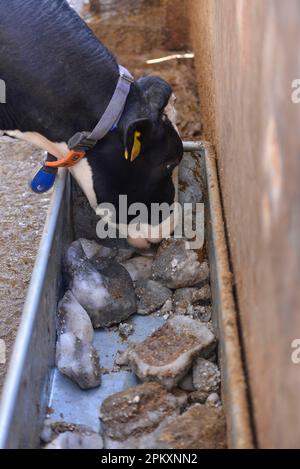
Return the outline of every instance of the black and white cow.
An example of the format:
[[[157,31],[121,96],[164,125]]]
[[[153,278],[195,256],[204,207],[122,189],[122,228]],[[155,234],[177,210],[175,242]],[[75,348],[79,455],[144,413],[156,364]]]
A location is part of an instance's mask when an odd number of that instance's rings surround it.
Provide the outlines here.
[[[34,143],[60,160],[69,151],[66,143],[77,131],[92,131],[105,110],[114,92],[118,79],[118,65],[114,56],[93,34],[84,22],[68,4],[66,0],[0,0],[0,78],[6,82],[6,104],[0,104],[0,129],[9,135]],[[173,97],[172,90],[168,83],[158,77],[148,76],[135,81],[131,87],[122,116],[116,129],[110,132],[77,164],[70,169],[94,209],[103,201],[117,204],[119,194],[127,194],[129,203],[142,202],[148,206],[153,202],[174,202],[175,190],[172,178],[182,156],[182,143],[176,129],[172,103]],[[133,163],[124,158],[124,152],[136,129],[140,132],[141,149],[139,157]]]

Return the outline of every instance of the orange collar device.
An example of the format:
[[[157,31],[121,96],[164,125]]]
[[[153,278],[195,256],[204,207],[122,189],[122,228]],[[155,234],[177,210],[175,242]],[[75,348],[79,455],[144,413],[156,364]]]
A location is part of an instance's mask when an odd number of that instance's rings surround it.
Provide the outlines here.
[[[89,138],[89,132],[79,132],[74,135],[68,142],[69,151],[63,159],[55,161],[45,161],[44,164],[47,167],[56,168],[63,167],[68,168],[73,166],[79,162],[79,161],[85,157],[87,151],[93,148],[96,144],[98,140],[93,139]]]
[[[86,153],[85,151],[80,152],[75,150],[70,150],[64,158],[60,160],[56,161],[45,161],[45,166],[58,168],[59,167],[64,167],[68,168],[75,165],[77,163],[83,158],[85,157]]]

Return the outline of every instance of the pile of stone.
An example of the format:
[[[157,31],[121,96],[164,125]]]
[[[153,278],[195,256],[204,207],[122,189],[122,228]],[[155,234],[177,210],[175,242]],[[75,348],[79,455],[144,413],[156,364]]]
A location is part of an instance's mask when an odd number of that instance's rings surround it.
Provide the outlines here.
[[[211,307],[210,274],[204,246],[196,251],[186,248],[186,240],[171,238],[163,241],[151,255],[141,255],[132,248],[126,245],[109,247],[84,239],[75,240],[67,251],[64,261],[64,273],[68,290],[59,304],[57,318],[57,344],[56,361],[58,369],[84,389],[101,386],[99,355],[92,345],[94,328],[118,327],[119,335],[126,341],[134,330],[129,317],[135,313],[142,316],[157,315],[164,319],[164,324],[139,343],[128,342],[128,348],[120,355],[116,356],[115,365],[135,373],[142,384],[110,396],[103,402],[100,412],[102,424],[104,447],[109,448],[221,448],[226,446],[225,423],[220,396],[221,375],[217,363],[217,343],[211,319]],[[90,430],[76,428],[73,432],[60,432],[53,441],[47,440],[48,447],[70,447],[73,443],[80,448],[85,440],[87,445],[96,437]],[[185,169],[187,179],[191,178],[192,170],[188,165]],[[103,444],[102,440],[97,440],[97,448]],[[200,184],[196,184],[193,193],[198,190]],[[196,194],[193,200],[199,198],[203,194]]]
[[[68,289],[59,304],[57,318],[57,365],[60,371],[76,382],[83,390],[101,385],[99,357],[92,344],[94,328],[107,327],[119,324],[119,334],[126,339],[132,333],[133,325],[125,321],[134,313],[142,315],[163,315],[165,323],[140,343],[130,342],[125,352],[116,358],[116,365],[129,367],[143,384],[108,397],[101,406],[101,416],[105,448],[200,448],[225,446],[225,424],[220,398],[220,372],[216,362],[216,340],[211,322],[211,295],[209,283],[209,268],[203,253],[186,250],[184,240],[169,239],[162,242],[153,258],[137,255],[132,248],[109,248],[85,239],[79,239],[71,244],[65,256],[64,267]],[[46,447],[80,447],[85,444],[89,446],[95,439],[94,432],[77,430],[59,433]],[[97,440],[98,447],[102,441]]]

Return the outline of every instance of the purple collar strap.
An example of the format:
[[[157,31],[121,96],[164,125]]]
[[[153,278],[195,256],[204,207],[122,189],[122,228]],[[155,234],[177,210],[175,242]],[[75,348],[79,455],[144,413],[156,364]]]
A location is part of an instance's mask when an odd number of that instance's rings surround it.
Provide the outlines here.
[[[119,77],[117,85],[113,95],[104,113],[91,133],[85,131],[79,132],[72,136],[68,143],[69,150],[87,151],[95,146],[98,141],[105,137],[105,135],[117,125],[122,115],[129,92],[134,79],[127,69],[119,64]]]
[[[111,130],[113,126],[118,124],[124,109],[125,105],[130,89],[131,85],[134,81],[132,76],[125,67],[119,65],[119,77],[117,85],[113,95],[104,113],[94,129],[88,136],[88,139],[96,140],[100,140]]]

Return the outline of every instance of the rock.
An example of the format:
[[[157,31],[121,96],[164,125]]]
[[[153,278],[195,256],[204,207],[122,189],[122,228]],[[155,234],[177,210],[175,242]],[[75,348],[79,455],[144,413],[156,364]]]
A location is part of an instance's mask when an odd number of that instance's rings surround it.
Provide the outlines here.
[[[162,306],[164,305],[166,301],[172,297],[172,291],[159,283],[155,281],[151,280],[140,280],[136,282],[135,292],[137,297],[137,313],[142,315],[146,315],[158,310]]]
[[[89,427],[85,425],[79,424],[70,423],[63,420],[56,421],[52,421],[50,418],[46,418],[44,422],[44,426],[41,433],[40,438],[44,443],[48,443],[52,441],[59,435],[67,432],[71,433],[75,432],[82,435],[87,435],[94,434],[94,431]]]
[[[116,250],[116,254],[114,260],[120,263],[124,262],[130,259],[134,255],[135,251],[136,250],[132,247],[128,245],[128,247],[120,247]]]
[[[160,309],[161,314],[171,313],[173,310],[173,303],[171,298],[169,299],[168,299]]]
[[[201,358],[197,358],[193,365],[193,384],[197,390],[209,393],[213,392],[218,391],[221,380],[221,375],[219,369],[215,364],[208,360]]]
[[[193,320],[195,315],[194,313],[194,309],[193,305],[189,305],[187,308],[186,313],[186,315],[192,318]]]
[[[166,417],[175,416],[179,414],[181,407],[185,404],[186,400],[185,396],[175,396],[167,391],[165,388],[157,383],[144,383],[144,384],[130,388],[124,391],[111,395],[103,401],[100,412],[100,416],[103,423],[105,447],[109,449],[112,448],[125,448],[138,447],[138,441],[143,435],[152,433],[163,422]]]
[[[106,247],[100,244],[93,240],[88,240],[84,238],[80,238],[78,241],[80,242],[82,248],[85,255],[88,259],[90,259],[95,256],[100,257],[113,257],[114,253],[113,249],[109,247]]]
[[[191,288],[180,288],[175,291],[173,299],[175,308],[175,313],[180,314],[184,314],[189,306],[195,304],[206,305],[210,303],[211,299],[211,295],[210,288],[208,284],[207,284],[200,288],[189,287]]]
[[[192,391],[188,396],[187,401],[188,399],[188,404],[191,405],[197,403],[204,404],[206,401],[209,394],[207,392],[199,391]]]
[[[210,306],[192,305],[190,304],[186,309],[184,314],[190,317],[190,318],[199,320],[204,323],[207,323],[207,327],[210,328],[210,323],[212,315],[212,310]],[[176,310],[176,314],[183,314],[181,308],[180,308]]]
[[[196,226],[196,204],[203,202],[203,192],[205,189],[205,177],[201,176],[206,172],[203,167],[203,159],[194,153],[185,153],[179,167],[179,188],[178,201],[184,208],[190,207],[191,208],[192,224],[192,229],[197,231],[197,239],[204,242],[205,236],[204,214],[203,205],[198,208],[197,214],[199,218]],[[187,215],[185,210],[185,224],[187,221]],[[203,223],[201,223],[201,218],[203,219]],[[184,204],[188,204],[185,207]]]
[[[86,256],[79,241],[72,243],[67,252],[65,258],[65,269],[69,283],[69,287],[75,297],[82,307],[86,310],[90,317],[94,327],[105,327],[123,321],[136,311],[136,303],[134,290],[132,281],[128,273],[124,267],[111,259],[93,256],[89,261]]]
[[[185,153],[179,166],[179,195],[178,199],[181,204],[188,203],[192,203],[194,208],[195,203],[199,203],[203,202],[203,194],[204,180],[202,176],[201,165],[199,156],[193,153]]]
[[[211,292],[209,284],[207,284],[199,288],[192,292],[191,304],[204,305],[208,305],[211,301]]]
[[[178,288],[195,286],[200,283],[207,282],[209,278],[209,270],[207,262],[199,262],[198,256],[196,252],[186,248],[184,239],[168,239],[162,241],[152,265],[152,275],[153,279],[158,281],[169,288]]]
[[[181,288],[177,289],[174,293],[173,300],[175,312],[177,314],[185,314],[187,309],[192,303],[193,294],[197,289],[198,288],[194,288],[190,287],[191,288]]]
[[[78,302],[71,291],[67,291],[63,298],[58,305],[57,324],[56,364],[59,370],[78,384],[81,388],[86,389],[96,387],[100,385],[100,371],[99,358],[97,352],[91,344],[93,339],[94,331],[91,321],[87,313]]]
[[[128,365],[127,352],[128,351],[124,351],[118,350],[116,354],[115,359],[114,361],[115,365],[119,366],[123,366]]]
[[[123,321],[136,312],[136,301],[133,283],[126,269],[120,264],[114,261],[104,262],[102,258],[96,260],[92,259],[91,261],[101,276],[108,295],[106,298],[105,303],[99,309],[95,316],[91,317],[94,327],[106,327],[112,324]]]
[[[180,389],[187,391],[191,391],[189,392],[195,391],[195,386],[194,388],[192,373],[188,373],[179,383],[178,385]]]
[[[103,441],[101,436],[95,432],[85,433],[67,431],[59,434],[51,443],[48,443],[45,447],[45,449],[103,449]]]
[[[63,298],[59,303],[58,307],[57,320],[57,331],[58,337],[62,334],[71,332],[72,333],[81,340],[91,343],[93,340],[94,332],[91,320],[89,316],[82,306],[78,302],[72,292],[69,289],[65,294]]]
[[[214,407],[218,408],[222,406],[222,403],[220,398],[218,394],[216,393],[211,393],[207,398],[206,403],[205,401],[206,406],[210,407]]]
[[[139,378],[143,381],[157,381],[164,385],[167,389],[171,389],[177,385],[188,372],[192,364],[193,359],[201,354],[206,355],[211,353],[215,346],[215,338],[205,325],[198,321],[193,320],[185,316],[175,316],[170,319],[160,328],[142,342],[130,345],[126,352],[127,361]]]
[[[226,424],[224,415],[221,409],[216,409],[207,407],[200,404],[195,404],[180,416],[176,417],[166,426],[165,426],[158,439],[158,443],[165,443],[167,448],[178,449],[221,449],[226,448]]]
[[[121,245],[108,246],[100,244],[93,240],[88,240],[84,238],[80,238],[79,241],[87,258],[89,259],[102,257],[114,259],[115,261],[120,262],[126,261],[132,257],[135,251],[134,248],[128,245],[120,244]]]
[[[89,389],[99,386],[101,381],[99,357],[93,346],[89,343],[80,339],[70,332],[64,333],[59,336],[56,347],[56,364],[59,370],[78,384],[83,389]]]
[[[118,328],[119,333],[122,337],[126,338],[132,334],[133,334],[134,330],[134,326],[132,324],[124,323],[120,323],[119,327]]]
[[[75,272],[81,269],[79,268],[87,262],[87,258],[82,247],[81,242],[78,240],[71,243],[64,256],[63,262],[63,266],[64,276],[66,277],[66,281],[69,283],[73,276]]]
[[[212,310],[211,306],[204,306],[196,305],[194,306],[193,307],[192,316],[194,319],[198,319],[202,322],[207,323],[210,321],[211,321],[212,315]]]
[[[149,279],[151,276],[151,269],[153,261],[153,257],[138,256],[133,258],[122,263],[123,267],[127,270],[133,282],[134,281]]]
[[[76,241],[71,244],[66,253],[64,261],[64,266],[71,291],[81,305],[88,313],[94,324],[93,316],[97,316],[98,310],[105,306],[107,301],[109,301],[109,294],[104,284],[104,278],[91,263],[86,256],[79,241]],[[104,262],[108,261],[103,258],[102,258]]]

